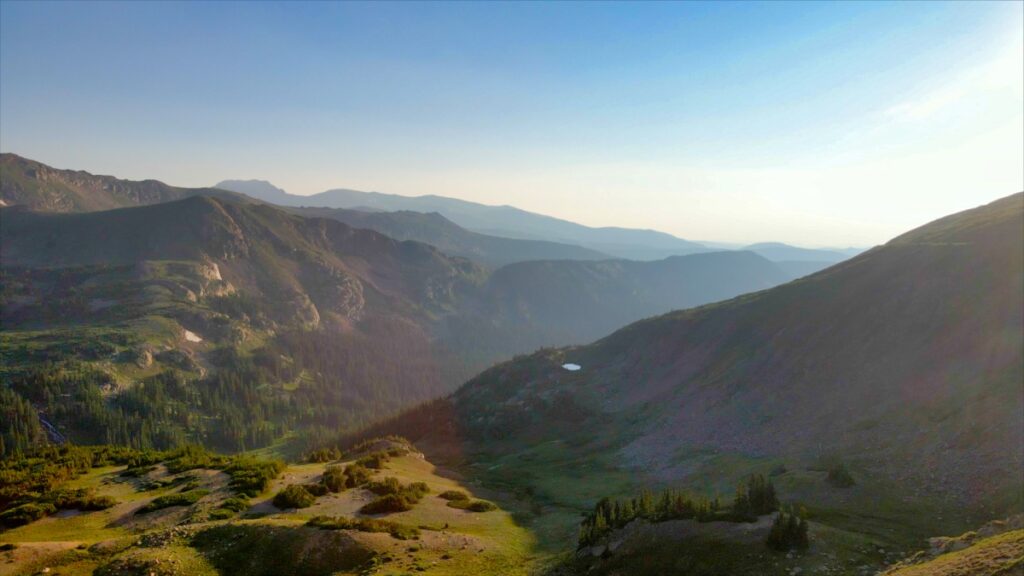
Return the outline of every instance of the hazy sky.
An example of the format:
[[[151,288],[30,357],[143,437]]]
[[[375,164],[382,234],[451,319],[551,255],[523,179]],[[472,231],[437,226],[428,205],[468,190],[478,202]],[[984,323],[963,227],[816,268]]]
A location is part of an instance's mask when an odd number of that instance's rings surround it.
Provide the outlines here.
[[[589,224],[657,228],[689,239],[731,241],[779,240],[806,245],[870,245],[937,217],[1024,189],[1024,13],[1021,2],[913,3],[447,4],[100,3],[2,2],[0,6],[0,148],[56,166],[189,186],[209,185],[225,178],[261,178],[300,195],[340,187],[413,195],[438,194],[493,204],[508,204]]]

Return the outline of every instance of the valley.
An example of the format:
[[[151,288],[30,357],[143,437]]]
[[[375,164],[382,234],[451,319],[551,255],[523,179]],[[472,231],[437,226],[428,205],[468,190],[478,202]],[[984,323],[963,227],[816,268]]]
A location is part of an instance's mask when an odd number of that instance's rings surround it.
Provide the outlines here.
[[[961,534],[1020,509],[1019,457],[1012,448],[1020,433],[1020,305],[1024,194],[942,219],[836,265],[794,280],[791,264],[812,272],[828,254],[764,244],[739,251],[709,251],[646,262],[603,258],[521,260],[532,250],[579,250],[568,245],[487,240],[435,215],[285,208],[229,193],[184,192],[180,199],[100,211],[0,208],[0,262],[2,266],[2,448],[13,473],[47,446],[79,444],[129,446],[72,475],[67,487],[117,504],[100,510],[61,509],[0,533],[11,575],[53,567],[57,573],[278,574],[301,568],[303,574],[719,574],[862,574],[922,570],[930,562],[957,567],[955,557],[918,555],[930,537]],[[627,499],[647,491],[678,490],[682,509],[604,520],[601,534],[581,541],[580,522],[606,499]],[[323,492],[329,467],[352,467],[361,441],[384,437],[397,455],[362,488]],[[232,461],[252,457],[283,462],[263,487],[241,500],[231,484]],[[755,477],[770,479],[779,501],[754,515],[740,513],[734,493]],[[767,547],[780,513],[806,522],[806,545],[776,550]],[[1013,556],[1018,542],[1010,531],[962,562]],[[125,460],[156,452],[161,461],[141,476],[126,476]],[[173,471],[196,443],[227,456],[208,455],[191,471]],[[446,229],[453,255],[419,240]],[[386,513],[367,508],[378,490],[393,490]],[[284,492],[310,503],[294,510],[279,500]],[[3,513],[14,514],[25,501],[13,499]]]

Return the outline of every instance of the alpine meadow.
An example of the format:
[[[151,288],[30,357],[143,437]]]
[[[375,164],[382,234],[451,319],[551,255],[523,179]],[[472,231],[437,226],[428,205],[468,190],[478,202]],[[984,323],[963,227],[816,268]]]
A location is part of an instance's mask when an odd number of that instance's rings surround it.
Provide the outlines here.
[[[795,2],[133,2],[0,0],[0,576],[413,576],[1024,576],[1024,2]]]

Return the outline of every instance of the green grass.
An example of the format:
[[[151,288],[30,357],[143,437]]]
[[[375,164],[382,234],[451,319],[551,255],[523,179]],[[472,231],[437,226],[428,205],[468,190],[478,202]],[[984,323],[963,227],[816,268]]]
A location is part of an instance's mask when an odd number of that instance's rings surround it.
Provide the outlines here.
[[[900,568],[885,573],[886,576],[1011,576],[1024,572],[1024,530],[1015,530],[980,540],[967,548],[941,555],[933,560],[912,566]]]

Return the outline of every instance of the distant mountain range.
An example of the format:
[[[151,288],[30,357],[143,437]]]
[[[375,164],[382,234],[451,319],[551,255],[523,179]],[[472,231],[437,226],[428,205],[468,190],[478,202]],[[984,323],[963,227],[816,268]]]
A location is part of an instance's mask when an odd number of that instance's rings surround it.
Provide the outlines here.
[[[196,195],[259,201],[288,208],[296,214],[329,218],[357,227],[375,230],[400,240],[414,240],[431,244],[451,255],[466,257],[491,267],[530,260],[596,260],[616,258],[657,260],[674,255],[720,250],[658,232],[615,228],[592,228],[508,207],[494,207],[442,197],[407,197],[339,190],[307,197],[290,194],[262,180],[230,180],[219,183],[216,188],[179,188],[154,180],[130,181],[108,176],[95,176],[87,172],[58,169],[8,153],[0,155],[0,205],[23,205],[33,209],[57,212],[84,212],[165,202]],[[821,269],[853,255],[856,251],[809,250],[776,243],[765,243],[744,247],[778,263],[789,277],[796,278]],[[331,208],[340,199],[349,199],[356,208]],[[492,227],[495,233],[481,233],[472,229]],[[411,208],[391,208],[408,204]],[[471,225],[456,223],[462,219]],[[472,222],[484,222],[479,227]]]
[[[574,245],[540,240],[525,240],[487,235],[469,231],[455,224],[436,212],[426,213],[408,211],[378,212],[332,208],[296,207],[287,210],[300,215],[334,219],[354,227],[374,230],[400,240],[413,240],[430,244],[451,255],[465,257],[492,267],[499,267],[510,263],[541,260],[598,260],[611,259],[610,255]]]
[[[580,246],[616,257],[639,260],[654,260],[676,255],[708,251],[703,245],[678,238],[662,232],[611,227],[593,228],[552,217],[533,213],[509,206],[491,206],[440,196],[424,196],[414,197],[341,189],[332,190],[308,196],[291,195],[263,181],[222,181],[215,187],[244,193],[253,197],[287,206],[307,206],[355,209],[366,211],[409,211],[427,213],[436,212],[460,226],[472,231],[499,237],[547,241]]]

